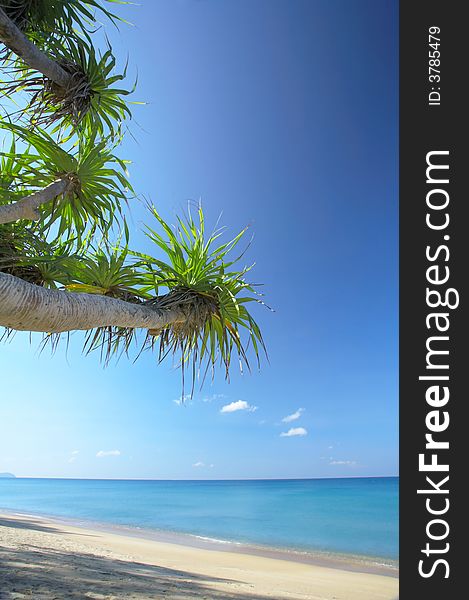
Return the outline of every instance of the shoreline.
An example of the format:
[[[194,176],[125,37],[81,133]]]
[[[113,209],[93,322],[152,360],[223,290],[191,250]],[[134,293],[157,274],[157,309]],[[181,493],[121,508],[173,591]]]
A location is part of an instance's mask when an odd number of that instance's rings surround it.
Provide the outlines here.
[[[55,525],[96,531],[149,541],[165,543],[197,549],[228,552],[316,566],[399,578],[399,561],[390,558],[319,550],[306,550],[262,545],[258,544],[219,539],[213,537],[174,531],[142,528],[136,526],[115,524],[108,522],[99,522],[83,518],[77,518],[65,517],[40,513],[26,513],[0,507],[0,520],[4,515],[13,518],[31,518],[46,521]]]
[[[262,556],[229,550],[200,548],[167,541],[158,541],[125,533],[65,524],[48,518],[2,511],[0,513],[0,579],[2,583],[2,598],[36,596],[42,599],[65,598],[134,599],[215,599],[260,600],[269,598],[279,600],[395,600],[398,596],[398,582],[396,575],[369,573],[355,567],[351,570],[341,566],[303,563],[283,558]]]

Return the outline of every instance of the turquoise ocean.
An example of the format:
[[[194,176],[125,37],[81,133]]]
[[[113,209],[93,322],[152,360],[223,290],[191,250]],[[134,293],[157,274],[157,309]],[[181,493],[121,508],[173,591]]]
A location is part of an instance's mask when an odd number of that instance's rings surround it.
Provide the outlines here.
[[[309,553],[348,554],[368,557],[398,560],[398,478],[358,478],[336,479],[205,481],[88,480],[16,478],[0,480],[0,508],[10,512],[57,517],[77,522],[88,522],[138,529],[139,533],[173,532],[212,540]]]

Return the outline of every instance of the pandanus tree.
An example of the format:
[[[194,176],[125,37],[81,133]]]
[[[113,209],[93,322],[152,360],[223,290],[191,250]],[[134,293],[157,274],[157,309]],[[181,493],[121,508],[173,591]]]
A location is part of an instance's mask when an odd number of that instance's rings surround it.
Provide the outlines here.
[[[147,202],[148,220],[144,230],[149,242],[144,253],[130,248],[126,214],[136,196],[128,180],[127,161],[118,157],[124,121],[132,116],[127,96],[134,90],[122,87],[126,73],[117,71],[115,57],[108,43],[102,52],[96,49],[92,38],[101,25],[96,20],[104,16],[116,25],[121,20],[108,9],[110,0],[1,0],[0,5],[0,50],[2,107],[0,124],[0,323],[7,337],[16,330],[44,333],[43,342],[55,344],[69,332],[84,331],[84,350],[100,350],[105,361],[115,354],[127,353],[135,342],[138,349],[156,349],[160,361],[170,354],[175,355],[183,370],[190,365],[192,380],[220,364],[227,376],[234,356],[249,367],[248,353],[253,352],[257,362],[265,349],[261,332],[248,307],[250,302],[262,302],[254,286],[246,280],[251,267],[239,267],[244,253],[236,251],[247,230],[227,241],[222,240],[223,229],[207,234],[201,207],[169,226],[154,206]]]

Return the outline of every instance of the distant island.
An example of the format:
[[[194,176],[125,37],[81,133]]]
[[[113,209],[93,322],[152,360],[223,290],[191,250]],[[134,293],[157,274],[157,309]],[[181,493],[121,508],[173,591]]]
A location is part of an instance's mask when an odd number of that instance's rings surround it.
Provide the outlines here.
[[[15,475],[11,473],[6,472],[4,473],[0,473],[0,478],[5,478],[9,479],[16,478],[16,476]]]

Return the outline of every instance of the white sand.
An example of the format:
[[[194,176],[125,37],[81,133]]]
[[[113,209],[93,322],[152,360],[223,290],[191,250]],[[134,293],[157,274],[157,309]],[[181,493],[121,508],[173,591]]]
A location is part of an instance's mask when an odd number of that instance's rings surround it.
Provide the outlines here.
[[[168,598],[174,600],[203,599],[209,600],[216,599],[259,600],[267,598],[281,600],[393,600],[398,597],[398,578],[383,575],[364,573],[238,553],[203,549],[65,525],[41,518],[0,514],[0,599],[64,600],[68,599],[125,600],[159,599]]]

